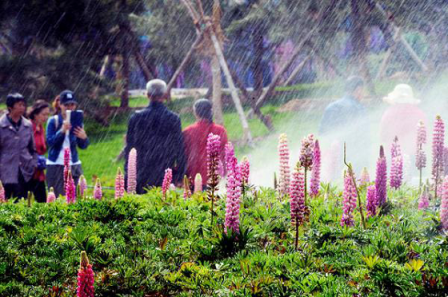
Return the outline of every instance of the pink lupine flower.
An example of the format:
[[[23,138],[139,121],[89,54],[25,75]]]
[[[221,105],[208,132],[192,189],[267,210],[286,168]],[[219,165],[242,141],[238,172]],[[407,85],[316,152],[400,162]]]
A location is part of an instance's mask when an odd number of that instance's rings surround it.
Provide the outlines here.
[[[82,198],[84,198],[87,193],[87,182],[85,177],[83,176],[85,175],[81,175],[79,179],[79,189],[80,193],[79,193]]]
[[[367,196],[366,198],[367,202],[366,207],[367,213],[367,217],[372,217],[376,215],[376,210],[377,206],[376,201],[376,190],[375,185],[372,185],[367,188]]]
[[[429,206],[429,194],[427,189],[425,186],[425,188],[422,192],[419,199],[418,209],[421,210],[427,209]]]
[[[74,181],[70,170],[69,169],[65,190],[67,203],[75,203],[76,201],[76,190]]]
[[[320,149],[319,142],[320,141],[316,140],[314,146],[313,161],[313,165],[310,184],[311,182],[310,188],[310,192],[312,196],[316,196],[319,194],[320,184],[320,177],[321,157],[321,153]]]
[[[219,181],[219,167],[223,166],[222,162],[220,162],[220,157],[219,159],[220,151],[220,137],[219,135],[215,135],[212,133],[210,133],[207,140],[207,144],[206,148],[207,154],[207,161],[208,173],[207,171],[208,179],[208,183],[210,183],[210,180],[213,176],[216,180],[213,181],[213,185]]]
[[[50,203],[51,203],[55,201],[56,199],[56,198],[53,187],[51,187],[47,195],[47,201],[45,202]]]
[[[0,203],[6,202],[5,191],[5,190],[1,181],[0,182]]]
[[[162,193],[165,198],[166,194],[170,187],[170,185],[172,181],[172,169],[168,168],[165,171],[165,173],[162,185]]]
[[[124,177],[122,173],[120,168],[118,168],[116,177],[115,182],[115,199],[119,199],[123,197],[124,195],[125,190],[124,181]]]
[[[443,191],[441,200],[440,211],[440,217],[442,225],[443,230],[448,231],[448,176],[446,176],[444,180],[443,187]]]
[[[305,217],[305,185],[304,174],[303,169],[299,167],[293,172],[292,176],[292,180],[290,190],[290,205],[291,221],[293,225],[298,224],[303,224]]]
[[[99,177],[98,179],[97,177],[94,188],[94,193],[93,195],[94,199],[99,200],[101,200],[103,195],[102,190],[102,188]]]
[[[360,186],[364,186],[370,183],[370,177],[368,171],[366,167],[364,167],[361,172],[360,178],[359,180]]]
[[[68,174],[70,170],[70,148],[65,148],[64,151],[64,187],[65,189],[68,179]]]
[[[354,220],[353,213],[356,207],[357,203],[357,194],[356,189],[351,176],[347,173],[345,173],[344,182],[343,205],[343,214],[341,220],[341,226],[349,226],[349,227],[354,225]]]
[[[242,191],[242,178],[241,171],[234,153],[234,149],[230,141],[225,148],[225,152],[227,171],[227,196],[226,203],[225,228],[226,234],[230,228],[234,233],[239,233],[239,221],[240,199]]]
[[[200,173],[197,173],[195,177],[194,186],[194,193],[202,192],[202,177]]]
[[[92,266],[89,262],[89,260],[85,251],[81,252],[80,268],[78,272],[77,285],[77,297],[94,297],[94,274]]]
[[[243,185],[248,185],[249,181],[250,169],[250,165],[249,161],[247,157],[244,157],[240,165],[242,178]]]
[[[376,187],[376,205],[381,207],[382,206],[386,203],[387,199],[387,164],[383,146],[380,146],[380,155],[377,162],[376,175],[375,185]]]
[[[279,137],[279,143],[278,148],[280,163],[280,167],[279,169],[280,171],[278,184],[280,194],[286,194],[289,192],[290,180],[290,175],[289,156],[288,139],[286,134],[281,134]]]
[[[401,153],[401,149],[399,144],[398,143],[398,139],[396,136],[393,143],[392,142],[391,153],[391,164],[390,183],[390,187],[396,189],[400,188],[402,183],[403,177],[403,157]]]
[[[432,170],[432,174],[435,184],[435,196],[438,196],[437,186],[441,180],[442,181],[443,177],[444,163],[443,165],[444,158],[443,153],[444,155],[444,123],[439,115],[437,117],[434,126],[433,138],[432,151],[433,157]]]
[[[309,134],[308,136],[302,139],[302,143],[300,155],[299,159],[300,163],[305,169],[305,170],[309,170],[312,169],[313,164],[314,144],[314,138],[313,134]]]
[[[129,153],[128,159],[127,170],[127,192],[131,194],[135,194],[136,193],[137,181],[137,152],[135,148],[132,148]]]
[[[426,145],[426,129],[424,123],[420,121],[417,126],[417,140],[416,161],[416,165],[417,169],[421,170],[426,167],[427,157],[426,159],[426,154],[424,148],[425,143]]]

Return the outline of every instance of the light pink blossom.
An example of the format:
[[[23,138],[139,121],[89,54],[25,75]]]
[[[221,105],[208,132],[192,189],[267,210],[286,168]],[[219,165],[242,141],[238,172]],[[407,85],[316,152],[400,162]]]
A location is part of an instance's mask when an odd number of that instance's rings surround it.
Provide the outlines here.
[[[124,181],[124,177],[122,173],[120,168],[118,168],[116,177],[115,182],[115,199],[119,199],[123,197],[124,195],[125,190]]]
[[[97,177],[94,188],[94,199],[99,200],[101,200],[103,195],[102,190],[102,188],[99,177],[98,179]]]
[[[170,185],[172,181],[172,170],[171,168],[167,168],[165,171],[165,173],[162,185],[162,193],[164,197],[169,189]]]
[[[349,227],[354,225],[354,220],[353,213],[356,207],[357,199],[357,194],[356,189],[351,176],[347,173],[345,173],[344,183],[343,202],[343,214],[341,220],[341,226],[347,226]]]
[[[135,148],[132,148],[129,153],[128,159],[127,170],[127,192],[130,194],[134,194],[136,193],[137,181],[137,152]]]
[[[279,187],[279,191],[281,194],[285,194],[289,193],[290,179],[290,175],[289,154],[290,156],[288,145],[288,139],[286,134],[281,134],[279,137],[279,141],[278,150],[280,162],[280,166],[279,170],[280,170],[278,185]]]
[[[227,171],[227,192],[226,207],[225,224],[224,224],[226,234],[230,228],[234,233],[239,233],[239,219],[240,201],[242,190],[242,180],[241,171],[234,153],[234,149],[230,141],[225,148],[225,152]]]

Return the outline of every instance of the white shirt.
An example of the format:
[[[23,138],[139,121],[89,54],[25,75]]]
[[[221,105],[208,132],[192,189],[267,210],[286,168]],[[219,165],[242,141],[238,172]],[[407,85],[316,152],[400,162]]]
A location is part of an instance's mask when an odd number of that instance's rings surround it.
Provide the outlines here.
[[[64,152],[66,148],[70,148],[70,146],[69,133],[66,133],[65,136],[62,148],[55,162],[52,161],[48,159],[47,160],[46,164],[49,165],[64,165]],[[70,158],[70,166],[74,165],[78,165],[82,163],[81,162],[79,159],[78,161],[74,163],[72,162],[72,158]]]

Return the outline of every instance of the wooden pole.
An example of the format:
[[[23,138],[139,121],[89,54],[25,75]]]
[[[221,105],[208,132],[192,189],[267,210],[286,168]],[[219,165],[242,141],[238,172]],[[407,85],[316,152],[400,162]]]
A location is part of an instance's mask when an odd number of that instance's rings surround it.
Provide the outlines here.
[[[288,86],[297,75],[303,68],[307,62],[310,58],[310,55],[306,56],[304,60],[303,60],[297,65],[288,78],[284,84],[284,86]]]
[[[218,56],[215,53],[210,60],[210,64],[212,75],[212,81],[213,91],[212,95],[213,111],[213,117],[216,123],[220,125],[224,124],[223,116],[222,99],[222,81],[220,64]]]

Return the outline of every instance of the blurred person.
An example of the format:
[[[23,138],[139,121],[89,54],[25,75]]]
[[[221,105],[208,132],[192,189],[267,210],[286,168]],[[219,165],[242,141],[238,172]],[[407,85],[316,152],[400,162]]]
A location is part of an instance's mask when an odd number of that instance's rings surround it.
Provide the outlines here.
[[[186,162],[184,152],[184,144],[181,126],[181,122],[179,116],[167,109],[163,103],[166,97],[167,87],[165,82],[159,79],[155,79],[148,82],[146,86],[147,96],[150,102],[146,108],[133,114],[129,121],[126,137],[125,158],[125,173],[127,182],[127,163],[130,150],[135,147],[137,154],[137,194],[143,194],[146,188],[154,186],[161,186],[166,168],[171,168],[173,172],[173,177],[172,182],[177,185],[181,185],[185,171]]]
[[[2,181],[5,191],[5,195],[7,199],[15,197],[20,198],[26,198],[29,187],[29,183],[35,171],[37,164],[38,154],[37,154],[34,140],[32,123],[24,117],[26,110],[26,102],[24,97],[18,93],[13,94],[9,94],[6,99],[7,113],[0,118],[0,180]]]
[[[28,118],[32,121],[33,132],[36,150],[38,154],[38,159],[37,166],[35,170],[34,174],[29,183],[29,189],[33,192],[36,202],[46,202],[46,191],[45,178],[46,160],[45,155],[47,151],[45,136],[45,131],[43,125],[47,122],[50,112],[50,105],[46,101],[42,100],[37,100],[33,105],[30,112],[28,114]]]
[[[206,148],[208,135],[211,133],[220,136],[221,155],[220,159],[223,165],[224,163],[224,158],[225,146],[228,142],[226,129],[222,126],[214,123],[213,118],[212,105],[210,101],[206,99],[199,99],[194,104],[194,114],[196,119],[195,123],[187,127],[183,132],[185,144],[185,151],[187,162],[187,175],[190,180],[194,181],[196,174],[200,173],[202,177],[202,183],[204,187],[207,183],[208,178],[207,175],[207,161],[206,163],[207,155]]]
[[[77,147],[81,149],[86,149],[89,144],[89,140],[83,127],[78,127],[71,132],[71,125],[67,118],[67,110],[73,111],[77,109],[78,103],[72,91],[66,90],[59,95],[59,104],[60,112],[49,118],[47,125],[46,137],[49,150],[47,162],[47,184],[48,188],[53,188],[56,196],[65,195],[64,180],[64,150],[70,147],[70,169],[76,186],[78,184],[79,178],[82,174],[82,166],[78,156]]]
[[[428,123],[424,112],[418,106],[421,101],[415,98],[412,87],[406,84],[398,84],[387,96],[383,98],[384,102],[390,105],[383,114],[380,124],[380,137],[382,144],[384,144],[387,151],[390,151],[391,145],[396,135],[401,148],[401,151],[408,156],[412,156],[415,154],[417,134],[417,125],[419,121],[423,121],[428,128]]]

